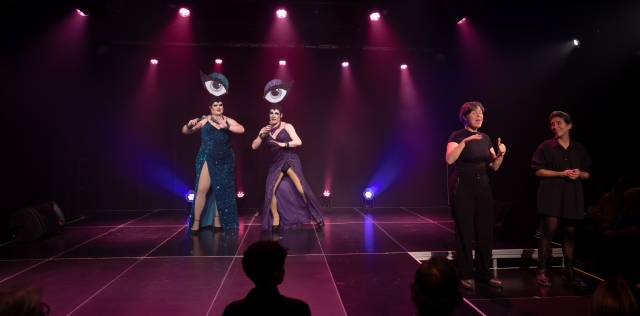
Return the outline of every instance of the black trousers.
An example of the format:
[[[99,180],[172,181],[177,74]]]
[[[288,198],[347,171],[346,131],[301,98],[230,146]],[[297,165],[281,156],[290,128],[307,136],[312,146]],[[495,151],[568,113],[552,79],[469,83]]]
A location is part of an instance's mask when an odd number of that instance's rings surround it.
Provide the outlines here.
[[[454,173],[450,180],[450,189],[452,210],[456,231],[456,254],[462,279],[474,279],[474,264],[472,252],[475,236],[475,254],[477,263],[476,278],[487,280],[492,278],[490,271],[492,253],[493,231],[493,199],[487,175],[475,174],[471,175]]]

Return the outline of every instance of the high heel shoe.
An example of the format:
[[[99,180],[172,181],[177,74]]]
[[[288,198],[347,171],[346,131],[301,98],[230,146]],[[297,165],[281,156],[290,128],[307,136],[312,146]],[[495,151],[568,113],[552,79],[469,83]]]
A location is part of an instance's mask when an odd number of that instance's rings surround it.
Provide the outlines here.
[[[272,225],[272,232],[278,232],[280,227],[279,225]]]
[[[221,227],[214,226],[213,229],[214,232],[221,232],[223,231],[223,227],[219,226]]]
[[[324,221],[322,220],[318,222],[317,223],[318,228],[323,228],[325,225]]]
[[[198,234],[199,234],[200,230],[199,229],[195,230],[191,229],[193,228],[191,226],[188,231],[189,234],[194,236]],[[201,220],[194,220],[194,222],[198,222]]]

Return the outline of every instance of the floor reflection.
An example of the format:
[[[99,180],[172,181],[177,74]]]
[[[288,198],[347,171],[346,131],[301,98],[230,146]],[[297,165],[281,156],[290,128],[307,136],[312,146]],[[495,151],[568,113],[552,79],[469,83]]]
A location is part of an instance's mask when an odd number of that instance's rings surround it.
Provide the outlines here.
[[[188,239],[189,245],[189,254],[192,256],[231,256],[235,255],[240,244],[241,243],[239,231],[238,229],[230,229],[220,232],[214,232],[212,228],[208,227],[209,228],[202,228],[199,234],[194,236],[189,235]]]

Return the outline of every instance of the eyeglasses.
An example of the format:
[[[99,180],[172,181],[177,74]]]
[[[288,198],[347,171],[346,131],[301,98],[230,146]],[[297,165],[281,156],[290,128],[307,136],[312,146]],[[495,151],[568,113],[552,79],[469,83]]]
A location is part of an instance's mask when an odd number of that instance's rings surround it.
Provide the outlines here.
[[[279,113],[277,112],[269,112],[270,115],[279,115]]]
[[[212,104],[213,107],[223,106],[223,104],[222,103],[218,104],[214,104],[216,103]]]
[[[45,316],[49,315],[50,311],[50,309],[49,305],[45,303],[41,303],[42,307],[42,311]]]

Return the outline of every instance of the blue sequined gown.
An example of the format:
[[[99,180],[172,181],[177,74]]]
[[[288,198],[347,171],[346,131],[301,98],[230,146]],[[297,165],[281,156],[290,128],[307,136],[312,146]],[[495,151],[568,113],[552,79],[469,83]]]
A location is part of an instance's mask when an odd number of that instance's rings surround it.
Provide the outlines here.
[[[202,142],[196,160],[196,193],[197,195],[199,179],[203,166],[206,160],[211,181],[211,187],[207,193],[205,206],[200,217],[200,227],[212,226],[214,221],[215,211],[217,205],[221,225],[224,229],[237,228],[239,225],[235,195],[235,178],[234,174],[235,160],[235,156],[230,143],[230,134],[232,133],[227,130],[218,130],[211,123],[207,122],[201,130],[201,134]],[[195,202],[193,203],[190,217],[189,228],[193,226]]]
[[[269,142],[267,142],[271,152],[271,160],[267,177],[263,215],[262,230],[270,230],[273,223],[273,218],[270,207],[274,186],[286,161],[299,179],[301,183],[307,202],[306,204],[290,178],[285,175],[282,179],[276,191],[277,207],[280,218],[280,224],[281,228],[289,228],[305,223],[315,223],[323,220],[323,216],[322,207],[314,195],[303,174],[300,159],[293,148],[282,148]],[[290,142],[292,140],[286,129],[283,128],[276,136],[275,142]],[[272,140],[271,134],[265,141]]]

